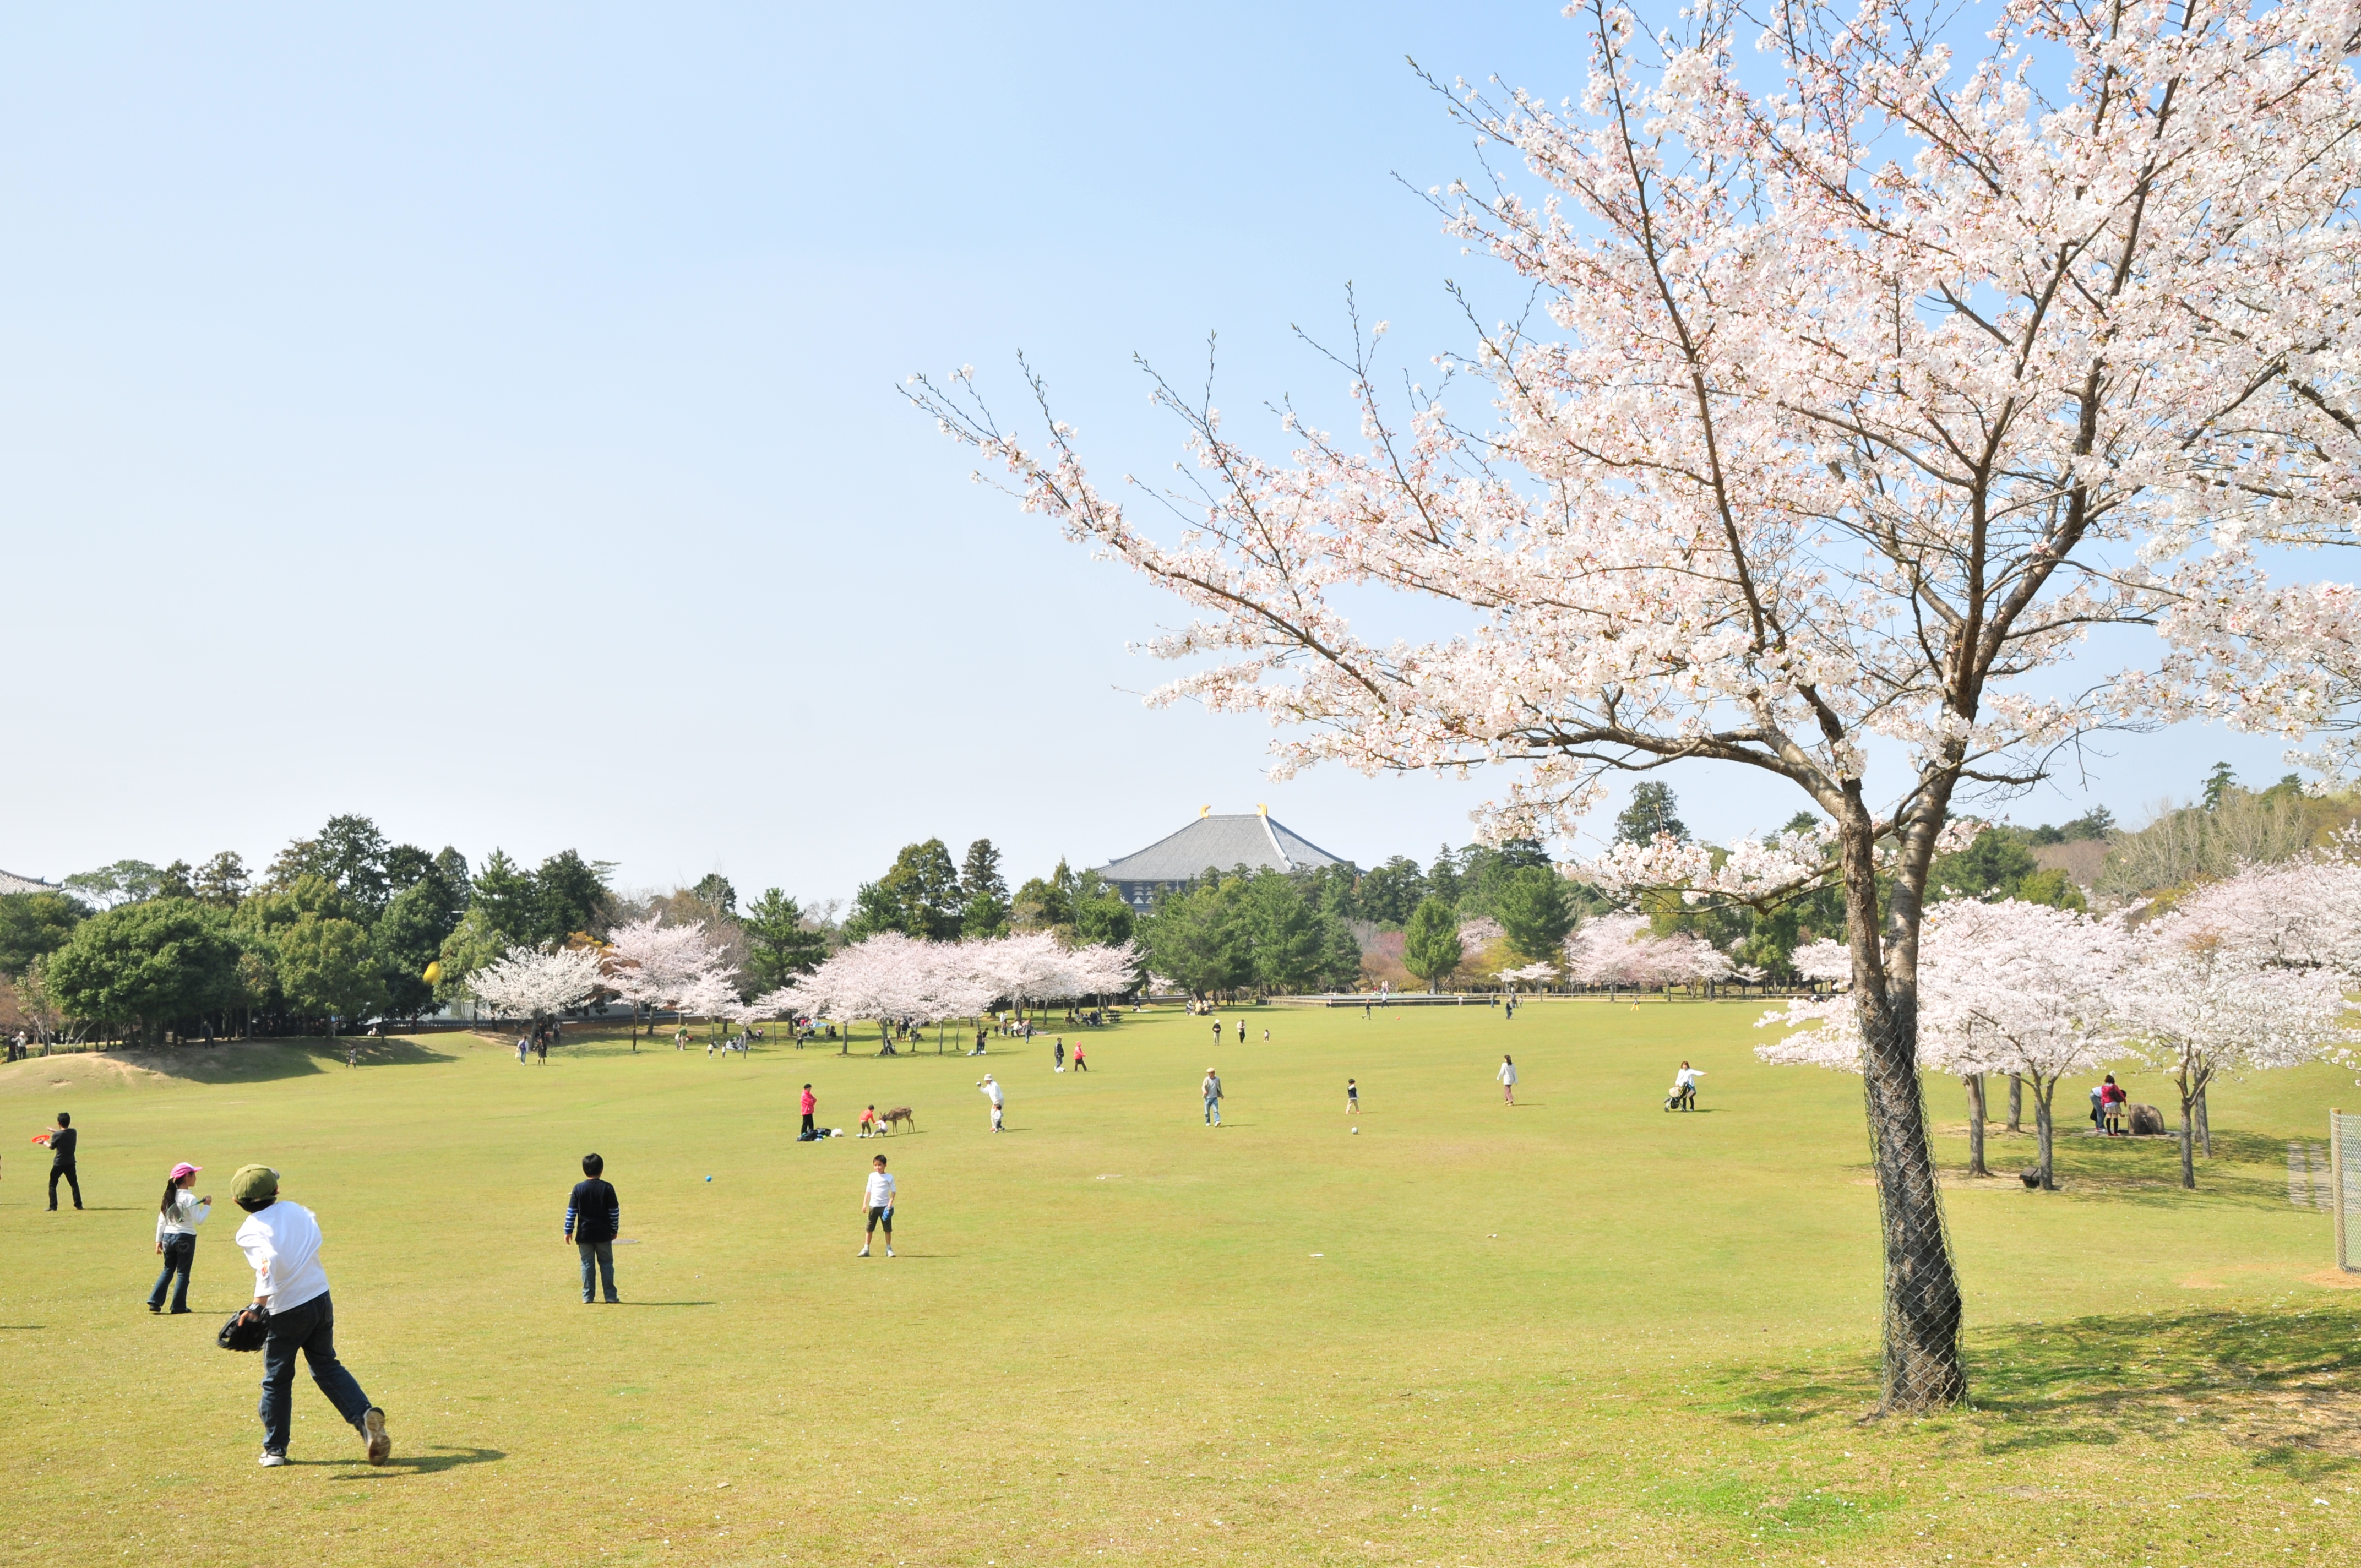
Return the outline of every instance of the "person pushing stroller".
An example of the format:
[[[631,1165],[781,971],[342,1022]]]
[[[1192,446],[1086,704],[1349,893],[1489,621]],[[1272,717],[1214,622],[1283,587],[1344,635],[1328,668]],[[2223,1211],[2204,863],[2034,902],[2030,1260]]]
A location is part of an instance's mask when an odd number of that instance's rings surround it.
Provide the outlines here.
[[[1693,1069],[1688,1061],[1685,1059],[1676,1073],[1675,1082],[1664,1102],[1664,1109],[1668,1112],[1677,1109],[1686,1112],[1695,1110],[1697,1081],[1704,1074],[1702,1070]]]

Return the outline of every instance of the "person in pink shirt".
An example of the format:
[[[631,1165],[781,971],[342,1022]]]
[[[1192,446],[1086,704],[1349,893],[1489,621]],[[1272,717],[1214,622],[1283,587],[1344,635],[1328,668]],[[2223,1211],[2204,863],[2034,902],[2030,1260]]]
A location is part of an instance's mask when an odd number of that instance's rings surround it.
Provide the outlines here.
[[[802,1120],[801,1132],[807,1136],[815,1133],[814,1117],[816,1107],[816,1099],[811,1083],[807,1083],[803,1086],[800,1101]]]

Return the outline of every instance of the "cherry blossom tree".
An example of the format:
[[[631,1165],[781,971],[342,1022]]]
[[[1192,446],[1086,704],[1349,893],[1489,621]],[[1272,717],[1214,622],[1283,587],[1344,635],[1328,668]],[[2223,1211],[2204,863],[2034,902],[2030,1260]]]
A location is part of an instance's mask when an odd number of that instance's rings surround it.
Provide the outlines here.
[[[2350,372],[2360,331],[2348,198],[2361,182],[2356,0],[2126,8],[2009,0],[1963,24],[1936,0],[1783,5],[1766,22],[1721,0],[1663,14],[1656,34],[1615,0],[1576,0],[1592,61],[1578,98],[1452,91],[1456,113],[1547,192],[1530,202],[1502,176],[1433,191],[1449,230],[1515,269],[1543,313],[1484,331],[1398,414],[1378,398],[1377,329],[1334,356],[1356,402],[1357,444],[1284,412],[1290,458],[1271,460],[1226,433],[1215,407],[1154,381],[1190,441],[1178,538],[1159,541],[1090,477],[1073,429],[1051,417],[1038,446],[1003,431],[964,373],[911,395],[1007,475],[1023,505],[1180,595],[1202,618],[1150,645],[1194,666],[1162,692],[1282,724],[1278,773],[1329,758],[1368,771],[1494,765],[1510,774],[1494,830],[1563,830],[1599,799],[1605,775],[1708,759],[1787,782],[1830,820],[1825,845],[1689,883],[1761,899],[1823,873],[1841,882],[1885,1247],[1884,1409],[1927,1409],[1962,1397],[1961,1297],[1944,1236],[1918,1083],[1918,954],[1927,869],[1962,792],[2027,787],[2079,734],[2188,700],[2160,658],[2104,679],[2082,640],[2093,626],[2155,623],[2202,587],[2250,603],[2256,581],[2204,565],[2254,535],[2350,527],[2356,508]],[[1422,643],[1356,630],[1372,587],[1458,606],[1462,630]],[[1479,429],[1446,401],[1453,379],[1473,380],[1493,409]]]
[[[2245,914],[2277,925],[2247,904],[2250,887],[2194,902],[2197,907],[2176,911],[2140,927],[2135,959],[2113,1002],[2122,1027],[2150,1061],[2174,1080],[2180,1095],[2181,1185],[2194,1190],[2198,1113],[2212,1081],[2224,1072],[2296,1066],[2323,1055],[2347,1059],[2356,1036],[2347,1025],[2344,975],[2337,968],[2273,962],[2271,946],[2231,916]]]
[[[1923,928],[1918,970],[1919,1051],[1924,1066],[1975,1080],[1990,1071],[2022,1076],[2035,1087],[2039,1187],[2055,1190],[2052,1112],[2058,1081],[2127,1055],[2114,1004],[2131,958],[2131,942],[2121,921],[2009,899],[1991,904],[1958,899],[1935,905]],[[1764,1061],[1861,1070],[1864,1050],[1859,1014],[1848,997],[1839,994],[1798,999],[1764,1015],[1759,1026],[1787,1025],[1795,1032],[1756,1052]],[[1815,943],[1797,948],[1799,971],[1841,979],[1833,943]],[[1983,1175],[1977,1156],[1971,1171]]]
[[[765,1014],[939,1024],[955,1017],[975,1016],[997,1000],[1027,1003],[1120,993],[1136,986],[1140,954],[1132,943],[1067,949],[1049,932],[955,942],[928,942],[888,931],[841,949],[814,970],[757,1001]]]
[[[1520,984],[1538,986],[1546,984],[1558,978],[1557,965],[1544,960],[1517,968],[1497,971],[1496,976],[1512,994]]]
[[[1612,915],[1592,918],[1569,937],[1565,944],[1570,977],[1585,984],[1647,988],[1693,985],[1729,977],[1736,971],[1731,960],[1702,938],[1685,932],[1655,936],[1646,916]]]
[[[651,1031],[654,1009],[668,1008],[685,1014],[699,1011],[683,1005],[684,999],[694,990],[701,1002],[714,1003],[719,993],[708,981],[727,982],[727,955],[708,940],[702,921],[665,926],[657,916],[617,927],[609,936],[605,985],[634,1005],[633,1049],[638,1036],[638,1009],[649,1008]]]
[[[497,1016],[523,1017],[538,1023],[583,1003],[604,984],[599,949],[590,948],[521,947],[509,947],[504,955],[471,972],[466,983],[476,998]]]

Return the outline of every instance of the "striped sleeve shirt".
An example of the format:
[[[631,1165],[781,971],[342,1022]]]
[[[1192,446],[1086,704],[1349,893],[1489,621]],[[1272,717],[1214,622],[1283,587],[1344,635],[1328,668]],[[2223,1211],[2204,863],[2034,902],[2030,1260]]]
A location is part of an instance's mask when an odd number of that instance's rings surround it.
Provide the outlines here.
[[[612,1185],[596,1178],[578,1182],[571,1191],[566,1214],[564,1234],[576,1241],[588,1243],[612,1242],[620,1234],[620,1199]]]

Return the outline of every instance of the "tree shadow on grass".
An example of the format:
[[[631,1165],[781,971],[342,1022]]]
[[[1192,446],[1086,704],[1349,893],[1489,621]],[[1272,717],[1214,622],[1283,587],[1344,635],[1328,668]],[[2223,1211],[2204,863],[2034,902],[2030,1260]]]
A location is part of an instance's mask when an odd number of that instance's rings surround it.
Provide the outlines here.
[[[2028,1322],[1970,1334],[1967,1346],[1971,1406],[1958,1418],[1988,1455],[2028,1455],[2060,1447],[2105,1447],[2136,1436],[2165,1442],[2195,1430],[2209,1431],[2250,1454],[2255,1466],[2302,1481],[2361,1469],[2361,1308],[2339,1304],[2287,1311],[2216,1310],[2089,1317],[2057,1322]],[[1756,1426],[1776,1420],[1793,1426],[1857,1421],[1876,1402],[1877,1365],[1867,1358],[1807,1368],[1772,1368],[1725,1379],[1730,1419]]]
[[[104,1053],[105,1059],[186,1081],[206,1083],[249,1083],[332,1072],[361,1072],[379,1068],[445,1064],[457,1059],[452,1048],[429,1043],[433,1036],[360,1037],[353,1041],[315,1037],[227,1042],[211,1046],[183,1045],[154,1049],[128,1049]],[[347,1046],[357,1045],[359,1067],[348,1069],[346,1059]]]
[[[2180,1187],[2179,1140],[2169,1136],[2098,1137],[2062,1126],[2054,1142],[2054,1169],[2059,1190],[2045,1195],[2026,1191],[2026,1201],[2103,1202],[2149,1208],[2268,1209],[2287,1206],[2285,1139],[2250,1133],[2215,1132],[2212,1157],[2201,1154],[2195,1163],[2196,1189]],[[2034,1164],[2036,1142],[2030,1132],[2012,1135],[1996,1128],[1988,1133],[1987,1159],[1994,1182],[2015,1188],[2017,1170]],[[1949,1185],[1960,1160],[1946,1156],[1944,1179]],[[1964,1129],[1949,1128],[1944,1137],[1964,1141]],[[1864,1162],[1856,1168],[1865,1179],[1871,1168]]]

